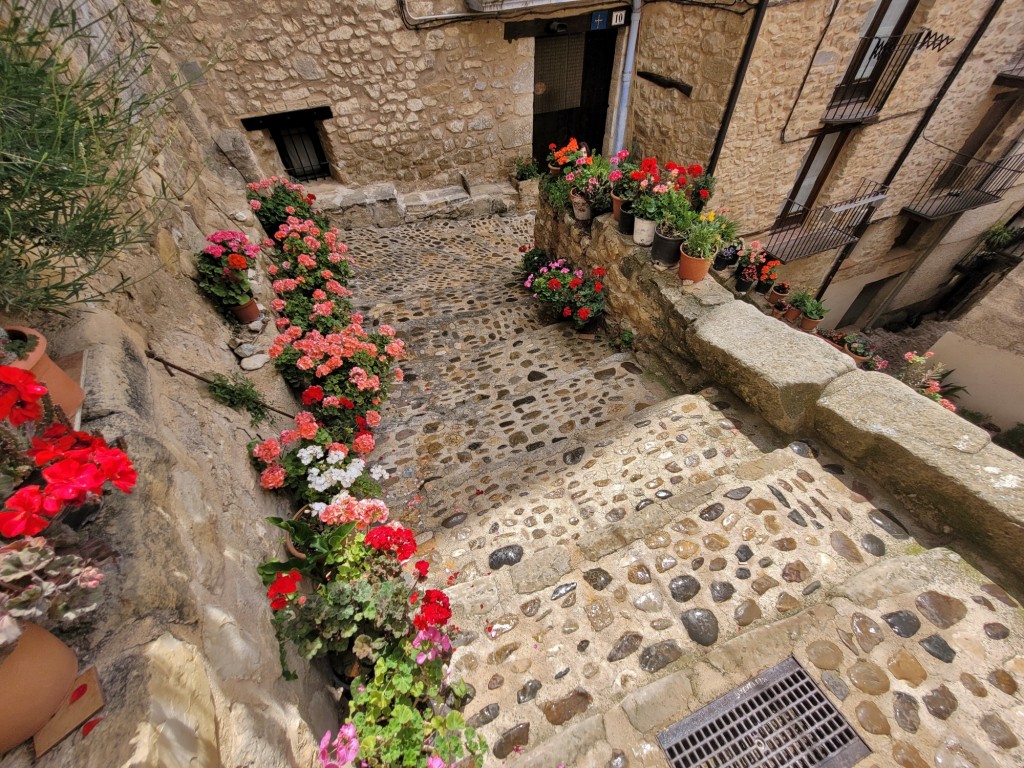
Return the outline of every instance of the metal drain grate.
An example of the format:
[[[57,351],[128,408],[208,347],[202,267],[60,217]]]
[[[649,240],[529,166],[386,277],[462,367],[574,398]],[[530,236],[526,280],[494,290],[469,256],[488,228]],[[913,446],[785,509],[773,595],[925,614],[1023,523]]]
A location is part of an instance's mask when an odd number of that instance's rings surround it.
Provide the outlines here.
[[[790,657],[664,731],[658,738],[673,768],[848,768],[869,754],[870,750],[847,721],[794,658]]]

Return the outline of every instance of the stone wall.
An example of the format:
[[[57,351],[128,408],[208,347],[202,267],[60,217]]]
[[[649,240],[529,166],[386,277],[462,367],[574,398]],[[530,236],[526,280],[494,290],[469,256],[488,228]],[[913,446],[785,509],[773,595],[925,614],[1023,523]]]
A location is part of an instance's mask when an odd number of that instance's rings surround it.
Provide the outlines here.
[[[283,680],[266,594],[255,570],[259,562],[280,552],[280,532],[265,522],[267,516],[288,514],[288,503],[263,492],[247,465],[246,443],[258,435],[245,416],[214,402],[200,382],[146,359],[148,348],[197,373],[232,373],[238,363],[228,344],[233,332],[192,283],[194,255],[209,231],[237,228],[262,236],[246,205],[243,178],[218,149],[213,135],[224,114],[201,107],[196,88],[177,96],[158,125],[154,159],[138,190],[149,194],[166,185],[169,197],[158,212],[151,241],[125,254],[106,277],[113,282],[120,273],[146,278],[102,304],[72,309],[69,317],[0,317],[44,330],[56,357],[86,351],[82,429],[101,432],[108,440],[123,438],[140,477],[132,495],[114,494],[89,530],[120,552],[119,563],[106,569],[103,605],[66,637],[85,667],[96,666],[106,699],[101,722],[87,738],[76,732],[36,762],[26,746],[0,760],[5,768],[73,766],[87,768],[118,766],[311,766],[321,733],[338,725],[326,670],[291,659],[301,675],[295,683]],[[296,405],[277,373],[269,368],[255,374],[254,384],[269,401],[289,411]],[[153,50],[154,75],[147,87],[160,88],[179,70],[179,60],[164,48]],[[155,24],[154,7],[142,2],[129,5],[139,30]],[[135,31],[132,24],[100,25],[122,42]],[[81,11],[95,17],[118,4],[111,0],[96,0]],[[255,341],[269,345],[272,325]],[[285,425],[280,421],[259,431],[267,435]]]
[[[683,164],[706,162],[712,152],[751,16],[737,14],[727,5],[691,6],[661,3],[644,6],[638,42],[636,70],[646,71],[691,85],[693,90],[690,96],[640,78],[635,79],[632,100],[632,139],[646,154]]]
[[[179,60],[215,61],[206,75],[205,98],[224,104],[218,127],[237,128],[240,118],[329,105],[335,117],[322,123],[322,137],[335,180],[349,187],[362,187],[375,182],[394,181],[404,190],[458,185],[460,172],[473,181],[506,177],[516,155],[531,155],[533,67],[533,39],[505,42],[502,22],[484,20],[418,31],[405,28],[394,0],[355,4],[274,0],[253,7],[233,0],[169,0],[165,4],[167,18],[179,20],[166,28]],[[267,130],[247,134],[266,172],[282,172],[281,161]]]
[[[534,240],[550,253],[584,267],[605,266],[609,294],[607,311],[612,322],[630,327],[637,335],[641,348],[658,356],[695,361],[710,378],[734,391],[778,430],[789,434],[815,437],[866,470],[917,515],[918,522],[938,540],[950,542],[1017,586],[1021,584],[1019,551],[1024,544],[1024,460],[992,444],[987,433],[884,374],[855,370],[850,359],[823,341],[764,315],[748,303],[736,301],[731,293],[711,279],[685,286],[673,272],[653,268],[649,252],[618,232],[610,216],[598,217],[587,232],[566,214],[541,203]]]

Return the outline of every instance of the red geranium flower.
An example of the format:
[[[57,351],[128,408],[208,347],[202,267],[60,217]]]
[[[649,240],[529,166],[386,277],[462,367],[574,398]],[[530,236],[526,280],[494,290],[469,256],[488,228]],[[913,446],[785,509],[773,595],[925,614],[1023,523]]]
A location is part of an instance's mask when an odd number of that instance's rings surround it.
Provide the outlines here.
[[[710,196],[710,195],[709,191],[705,189],[701,189],[699,193],[701,198],[707,200]]]
[[[569,284],[569,289],[574,289],[579,288],[582,284],[582,280],[578,278],[573,278]]]
[[[302,577],[300,573],[295,569],[286,574],[282,573],[277,576],[268,589],[267,597],[271,599],[270,607],[274,610],[279,610],[287,605],[287,600],[286,595],[292,594],[297,591],[297,586]]]
[[[562,316],[565,317],[569,317],[572,315],[572,311],[570,307],[566,307],[563,309]]]
[[[554,291],[561,290],[562,286],[561,282],[557,278],[553,278],[548,281],[548,288]]]
[[[44,497],[38,485],[29,485],[21,488],[6,500],[4,509],[0,513],[0,535],[9,538],[13,538],[21,536],[34,536],[46,528],[50,523],[43,515],[50,516],[56,512],[48,512],[44,507]]]
[[[228,265],[231,269],[240,270],[248,268],[248,261],[244,255],[236,253],[231,253],[228,257]]]
[[[596,277],[601,277],[606,275],[606,269],[602,267],[598,267],[593,270],[593,275]]]
[[[599,281],[595,281],[595,283],[594,288],[595,292],[600,293],[603,289],[603,284]]]
[[[100,492],[105,479],[99,468],[91,462],[82,463],[73,459],[63,459],[45,468],[42,472],[43,477],[47,482],[46,494],[55,498],[74,503],[79,503],[85,500],[87,494]]]
[[[324,392],[321,386],[309,386],[302,394],[301,398],[304,405],[310,405],[322,401],[324,397]]]
[[[413,619],[414,625],[422,631],[434,626],[443,626],[452,616],[448,596],[439,590],[426,590],[423,596],[423,601],[420,612]]]
[[[429,563],[424,560],[419,560],[414,564],[414,568],[418,574],[418,578],[425,579],[427,576],[429,568]]]
[[[584,307],[579,309],[577,313],[577,317],[582,321],[586,321],[591,315],[591,309]]]
[[[40,384],[31,372],[9,366],[0,366],[0,420],[8,419],[14,427],[38,419],[42,416],[42,408],[38,401],[47,391],[46,387]]]

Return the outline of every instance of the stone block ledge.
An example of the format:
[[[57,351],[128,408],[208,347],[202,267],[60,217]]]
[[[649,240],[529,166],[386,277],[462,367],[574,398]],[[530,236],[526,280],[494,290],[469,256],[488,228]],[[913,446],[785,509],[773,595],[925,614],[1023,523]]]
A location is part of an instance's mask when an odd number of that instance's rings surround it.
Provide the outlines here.
[[[710,379],[731,389],[776,429],[791,435],[813,435],[874,477],[914,513],[919,524],[944,540],[954,537],[960,547],[1000,573],[1002,583],[1024,592],[1024,570],[1020,567],[1024,545],[1024,460],[992,444],[987,433],[883,373],[859,371],[848,356],[734,298],[731,292],[710,278],[696,284],[682,284],[671,270],[660,269],[651,262],[649,249],[634,245],[631,238],[620,234],[610,214],[598,217],[588,226],[577,224],[567,212],[556,212],[542,199],[535,226],[535,241],[550,254],[586,268],[606,266],[608,291],[607,316],[612,323],[630,327],[647,349],[697,363]]]

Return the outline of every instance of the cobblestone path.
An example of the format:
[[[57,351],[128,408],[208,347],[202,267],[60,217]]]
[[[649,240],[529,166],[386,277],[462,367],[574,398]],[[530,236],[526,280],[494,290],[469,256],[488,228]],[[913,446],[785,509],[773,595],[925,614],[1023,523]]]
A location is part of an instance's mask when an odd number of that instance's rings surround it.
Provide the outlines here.
[[[790,441],[774,432],[729,392],[666,381],[651,374],[630,354],[615,354],[602,340],[583,340],[565,326],[545,326],[514,276],[519,244],[532,241],[532,218],[492,219],[353,232],[347,239],[360,264],[355,291],[369,317],[394,324],[412,348],[405,383],[387,407],[377,456],[394,472],[386,491],[395,514],[417,525],[434,574],[454,574],[450,595],[461,631],[454,666],[476,690],[466,712],[492,745],[487,766],[667,766],[656,734],[759,672],[793,655],[825,690],[873,751],[862,766],[1024,766],[1024,694],[1024,613],[1014,599],[947,549],[926,550],[914,540],[911,517],[869,481],[809,440]]]

